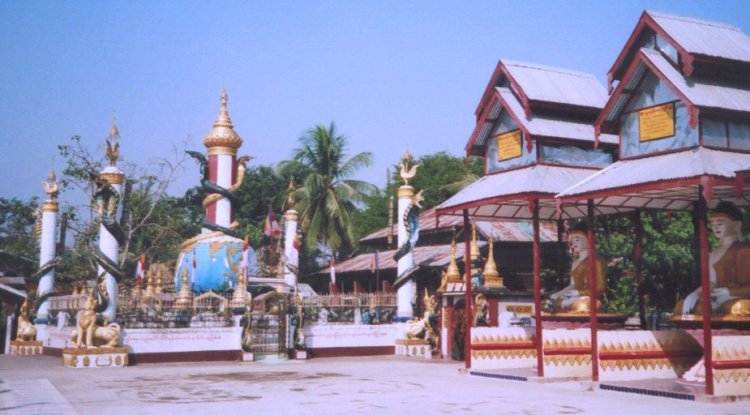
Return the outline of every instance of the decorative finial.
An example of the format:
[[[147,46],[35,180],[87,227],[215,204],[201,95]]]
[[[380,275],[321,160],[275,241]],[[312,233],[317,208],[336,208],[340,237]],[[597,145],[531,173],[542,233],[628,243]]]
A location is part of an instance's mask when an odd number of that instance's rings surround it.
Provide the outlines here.
[[[287,208],[290,209],[294,209],[296,204],[295,195],[294,197],[295,191],[294,179],[291,175],[288,187],[288,191]]]
[[[456,260],[456,243],[454,238],[451,244],[451,250],[450,261],[446,272],[448,281],[451,282],[456,282],[461,280],[461,276]]]
[[[472,238],[470,248],[470,255],[471,261],[475,260],[479,257],[480,253],[477,241],[476,231],[476,227],[475,224],[472,224]]]
[[[502,286],[503,282],[498,271],[496,263],[494,259],[494,238],[489,237],[489,251],[487,261],[485,265],[483,273],[485,278],[485,285],[490,286]]]
[[[59,188],[56,179],[56,175],[54,170],[51,170],[46,181],[43,182],[43,186],[44,190],[47,194],[50,199],[55,200],[59,193]]]
[[[225,154],[228,152],[235,156],[237,150],[242,144],[242,140],[234,130],[232,122],[227,110],[228,95],[226,90],[222,90],[220,98],[221,105],[220,110],[211,130],[204,138],[203,143],[209,150],[209,155],[212,155],[212,149],[219,152],[215,154]]]
[[[404,186],[409,186],[408,181],[413,179],[415,177],[417,169],[419,166],[419,164],[411,165],[413,160],[413,159],[407,148],[402,157],[400,165],[400,175],[404,182]]]
[[[109,161],[111,166],[115,166],[118,160],[119,156],[119,144],[120,134],[115,121],[113,119],[113,123],[111,128],[109,134],[106,139],[106,143],[107,147],[106,152],[106,157]]]

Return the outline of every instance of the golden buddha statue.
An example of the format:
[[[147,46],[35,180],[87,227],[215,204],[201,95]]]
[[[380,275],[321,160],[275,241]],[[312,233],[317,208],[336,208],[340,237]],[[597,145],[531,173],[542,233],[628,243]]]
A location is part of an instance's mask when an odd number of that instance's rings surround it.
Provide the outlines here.
[[[549,295],[549,301],[546,307],[551,313],[576,313],[585,314],[590,311],[589,302],[589,285],[588,281],[589,263],[588,259],[590,255],[588,237],[585,223],[581,221],[570,234],[568,239],[569,247],[572,257],[570,284],[561,290]],[[596,292],[597,298],[597,310],[601,310],[602,304],[601,300],[606,287],[606,262],[604,258],[595,255]]]
[[[743,214],[738,207],[730,202],[721,202],[709,215],[710,227],[720,244],[709,253],[709,276],[711,287],[711,313],[721,316],[750,317],[750,245],[740,243]],[[674,310],[674,315],[694,314],[700,316],[703,312],[703,305],[701,301],[701,286],[678,302]]]

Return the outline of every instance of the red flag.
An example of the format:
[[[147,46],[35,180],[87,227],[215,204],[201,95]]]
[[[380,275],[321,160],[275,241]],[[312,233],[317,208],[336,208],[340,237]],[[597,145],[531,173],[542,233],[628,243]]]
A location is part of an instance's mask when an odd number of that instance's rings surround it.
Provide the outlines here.
[[[278,223],[273,212],[270,207],[268,213],[264,223],[264,234],[268,237],[276,236],[281,233]]]
[[[145,272],[145,255],[141,255],[138,259],[136,267],[135,278],[135,279],[139,281],[143,281]]]

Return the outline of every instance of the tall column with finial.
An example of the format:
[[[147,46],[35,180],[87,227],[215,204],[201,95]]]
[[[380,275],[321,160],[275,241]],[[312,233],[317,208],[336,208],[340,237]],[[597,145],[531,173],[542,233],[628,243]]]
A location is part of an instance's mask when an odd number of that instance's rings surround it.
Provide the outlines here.
[[[37,295],[40,296],[54,290],[54,281],[55,271],[53,263],[56,256],[56,241],[57,213],[59,209],[57,197],[59,191],[54,170],[49,173],[48,179],[44,182],[44,190],[48,197],[42,204],[41,233],[39,240],[40,250],[40,255],[39,259],[40,271],[44,273],[41,277],[37,289]],[[37,322],[47,322],[49,313],[49,301],[44,301],[39,308],[37,315]]]
[[[243,141],[235,131],[227,109],[228,95],[224,89],[220,97],[221,104],[220,111],[209,133],[204,137],[203,142],[208,151],[209,180],[220,187],[232,191],[236,190],[232,184],[241,182],[241,178],[237,176],[237,162],[236,158],[237,152]],[[234,214],[230,200],[217,194],[213,194],[204,201],[207,222],[226,228],[234,228],[233,223]]]
[[[400,166],[400,175],[405,184],[398,188],[398,223],[397,232],[399,249],[402,249],[405,244],[409,243],[412,236],[407,228],[406,217],[407,212],[412,206],[415,193],[414,188],[407,183],[415,176],[418,165],[412,165],[412,155],[406,150],[402,158]],[[412,277],[404,281],[400,280],[415,267],[412,250],[415,247],[411,246],[406,254],[399,258],[397,262],[397,319],[402,320],[411,319],[414,315],[413,307],[416,300],[416,284]]]
[[[110,164],[100,172],[99,178],[101,182],[100,190],[97,194],[98,212],[102,221],[100,225],[99,244],[99,250],[114,263],[119,263],[119,256],[120,242],[107,228],[104,223],[105,218],[116,224],[116,218],[125,177],[123,172],[116,165],[119,158],[119,145],[120,133],[114,121],[106,141],[107,149],[105,154]],[[104,281],[109,299],[108,307],[101,313],[106,319],[113,320],[116,314],[118,288],[116,278],[100,264],[98,268],[98,275],[106,274]],[[114,194],[106,194],[100,191],[105,187],[112,189]]]
[[[294,196],[295,188],[293,179],[290,179],[288,190],[287,209],[285,213],[285,226],[284,249],[285,262],[287,265],[284,272],[285,283],[292,287],[297,287],[297,269],[299,265],[299,248],[297,240],[298,213],[295,209],[296,201]]]

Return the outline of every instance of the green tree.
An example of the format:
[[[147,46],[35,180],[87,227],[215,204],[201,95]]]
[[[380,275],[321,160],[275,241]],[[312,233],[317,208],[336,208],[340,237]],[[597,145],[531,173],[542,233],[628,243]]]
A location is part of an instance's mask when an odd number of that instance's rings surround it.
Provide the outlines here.
[[[364,197],[374,191],[374,185],[349,178],[359,170],[372,164],[372,154],[368,152],[361,152],[347,159],[347,138],[337,133],[334,122],[327,127],[318,124],[299,139],[300,147],[294,150],[292,160],[285,161],[280,164],[279,169],[284,176],[289,172],[296,172],[303,177],[301,186],[295,191],[301,227],[305,235],[304,245],[308,251],[316,250],[318,242],[328,247],[334,252],[354,246],[356,241],[352,216],[358,209],[358,204],[364,203]]]
[[[29,258],[34,258],[38,257],[38,243],[33,231],[33,228],[37,220],[35,214],[38,207],[38,198],[33,198],[27,202],[14,198],[8,199],[0,197],[0,249],[7,251],[15,255],[20,255]]]

